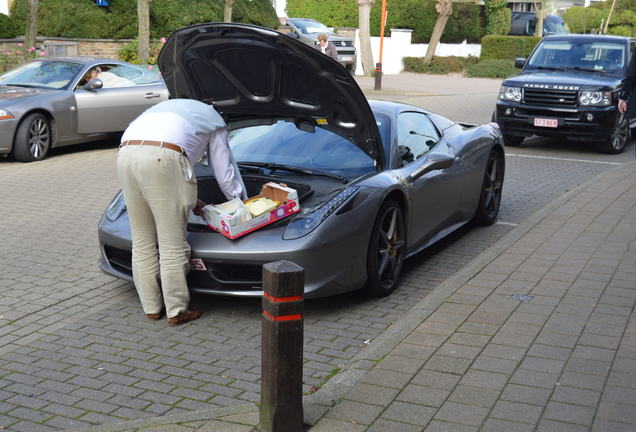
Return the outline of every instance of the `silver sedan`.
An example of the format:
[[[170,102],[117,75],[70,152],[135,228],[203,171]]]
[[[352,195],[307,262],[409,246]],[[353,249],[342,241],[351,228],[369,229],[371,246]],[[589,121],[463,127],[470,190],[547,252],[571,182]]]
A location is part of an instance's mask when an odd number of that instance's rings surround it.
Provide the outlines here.
[[[109,59],[79,57],[34,59],[0,75],[0,155],[12,155],[17,161],[28,162],[43,159],[51,148],[86,142],[104,138],[110,134],[123,131],[132,120],[147,108],[168,98],[168,91],[159,73],[148,68]]]

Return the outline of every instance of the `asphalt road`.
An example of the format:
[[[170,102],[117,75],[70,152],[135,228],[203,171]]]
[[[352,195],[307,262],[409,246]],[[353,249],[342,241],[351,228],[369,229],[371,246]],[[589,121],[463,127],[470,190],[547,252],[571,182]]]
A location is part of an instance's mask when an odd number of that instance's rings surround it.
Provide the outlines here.
[[[0,375],[0,426],[17,431],[62,430],[131,419],[249,403],[259,401],[260,355],[260,301],[253,299],[195,296],[192,301],[205,312],[202,318],[187,326],[171,328],[163,322],[151,322],[144,317],[133,286],[105,275],[97,269],[96,225],[100,215],[118,188],[115,172],[116,142],[103,142],[55,150],[49,159],[26,165],[0,158]],[[573,187],[634,158],[633,142],[620,156],[597,153],[592,146],[571,145],[557,140],[533,139],[520,147],[507,150],[505,184],[499,222],[491,227],[468,226],[406,262],[400,289],[386,299],[370,299],[358,293],[306,302],[304,391],[312,391],[408,310],[415,303],[529,215]],[[383,77],[383,91],[372,91],[373,79],[359,78],[360,85],[370,98],[395,100],[421,106],[456,120],[477,123],[489,121],[500,82],[494,80],[404,74]]]

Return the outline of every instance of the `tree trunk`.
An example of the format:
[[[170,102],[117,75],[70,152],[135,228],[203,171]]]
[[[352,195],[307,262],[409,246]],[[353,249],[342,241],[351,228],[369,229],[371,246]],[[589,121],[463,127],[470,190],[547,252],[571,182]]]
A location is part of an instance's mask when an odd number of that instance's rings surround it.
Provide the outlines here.
[[[138,42],[137,53],[140,64],[146,64],[149,57],[149,45],[150,33],[149,26],[150,4],[151,0],[138,0],[137,10],[138,14]]]
[[[232,10],[236,0],[223,0],[224,4],[224,22],[232,22]]]
[[[37,29],[37,24],[38,6],[39,0],[28,0],[29,9],[28,12],[27,25],[25,34],[24,51],[28,50],[32,47],[36,47]]]
[[[371,8],[374,4],[374,0],[357,0],[359,8],[359,32],[361,53],[360,54],[364,75],[371,75],[371,73],[375,68],[373,61],[370,38],[370,14]]]
[[[424,60],[424,64],[428,65],[431,61],[434,55],[437,46],[442,35],[447,22],[452,13],[452,0],[438,0],[437,2],[436,9],[438,13],[438,16],[432,33]]]
[[[538,5],[539,5],[539,9],[536,14],[537,18],[536,26],[535,31],[535,36],[538,37],[543,37],[543,29],[545,13],[545,9],[544,0],[541,0]]]

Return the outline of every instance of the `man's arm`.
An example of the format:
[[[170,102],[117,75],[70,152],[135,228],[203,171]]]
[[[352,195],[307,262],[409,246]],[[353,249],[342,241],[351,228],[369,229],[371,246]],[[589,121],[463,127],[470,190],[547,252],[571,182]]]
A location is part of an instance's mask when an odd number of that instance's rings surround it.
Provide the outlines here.
[[[228,200],[241,197],[242,189],[241,183],[236,177],[233,165],[231,161],[230,152],[227,139],[227,131],[223,127],[211,133],[208,149],[208,158],[213,169],[215,177],[222,191]]]

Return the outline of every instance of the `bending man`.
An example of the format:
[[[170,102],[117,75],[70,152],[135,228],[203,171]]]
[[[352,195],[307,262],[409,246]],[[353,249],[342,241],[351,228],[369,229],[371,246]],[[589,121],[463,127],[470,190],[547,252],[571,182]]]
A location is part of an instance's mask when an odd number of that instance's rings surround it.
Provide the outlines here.
[[[147,110],[131,123],[122,136],[117,163],[118,173],[127,207],[132,234],[132,256],[133,278],[144,311],[150,319],[157,320],[161,318],[164,303],[169,326],[174,326],[196,319],[202,314],[189,306],[190,297],[186,281],[186,274],[189,268],[190,247],[186,240],[186,229],[189,213],[193,208],[198,215],[205,203],[197,199],[197,183],[192,166],[198,162],[206,151],[219,186],[228,200],[244,195],[244,187],[237,167],[233,160],[227,141],[227,133],[223,119],[213,107],[198,101],[183,99],[171,99],[160,103]]]

